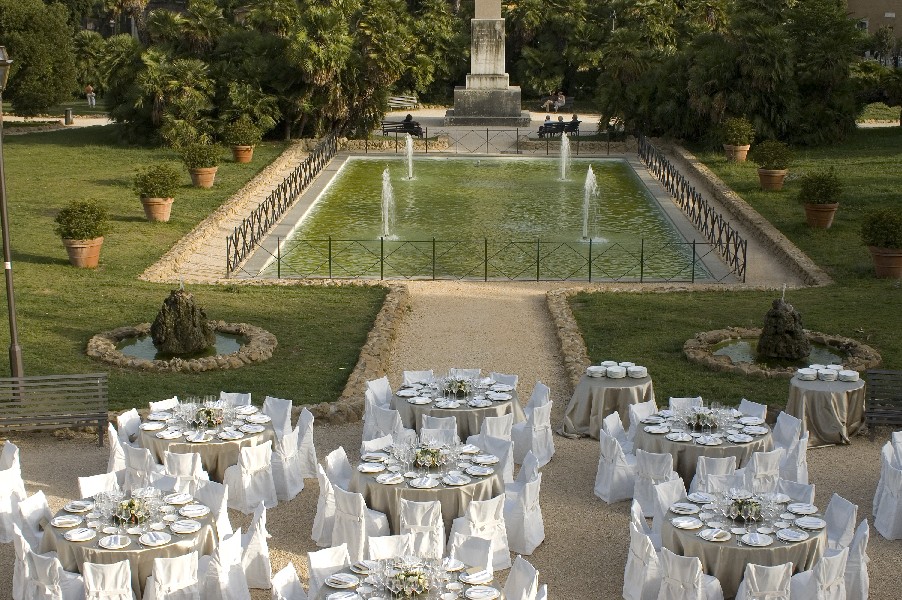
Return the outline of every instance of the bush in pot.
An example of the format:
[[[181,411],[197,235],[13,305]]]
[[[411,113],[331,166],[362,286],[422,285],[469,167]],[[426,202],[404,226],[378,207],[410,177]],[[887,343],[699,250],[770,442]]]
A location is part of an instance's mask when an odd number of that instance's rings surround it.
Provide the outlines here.
[[[868,214],[862,224],[861,233],[862,239],[869,248],[874,264],[877,277],[902,278],[902,213],[895,209],[883,208]]]
[[[786,143],[776,140],[765,140],[751,149],[750,157],[759,167],[758,172],[761,189],[768,191],[778,191],[782,189],[784,180],[786,176],[788,167],[793,158],[793,152]]]
[[[108,229],[108,217],[106,209],[93,200],[73,200],[59,212],[55,219],[55,231],[62,239],[72,265],[77,267],[92,268],[97,266],[104,235]]]
[[[750,121],[744,117],[733,117],[725,120],[721,128],[722,132],[723,144],[727,160],[738,162],[744,162],[755,134],[754,127]]]
[[[181,156],[191,175],[194,186],[208,188],[212,187],[220,158],[221,150],[218,145],[197,142],[185,145],[181,150]]]
[[[252,161],[254,147],[261,142],[263,131],[246,116],[242,116],[237,120],[224,126],[221,132],[221,137],[224,142],[231,147],[235,162],[244,163]]]
[[[178,188],[182,176],[179,170],[169,164],[159,164],[150,166],[138,171],[134,181],[134,190],[141,200],[144,207],[146,218],[151,221],[160,221],[165,222],[169,220],[171,208],[175,193]]]
[[[815,171],[805,175],[800,179],[800,185],[797,198],[804,205],[806,213],[806,219],[810,227],[826,229],[830,227],[837,209],[839,198],[842,192],[843,186],[833,167],[826,170]]]

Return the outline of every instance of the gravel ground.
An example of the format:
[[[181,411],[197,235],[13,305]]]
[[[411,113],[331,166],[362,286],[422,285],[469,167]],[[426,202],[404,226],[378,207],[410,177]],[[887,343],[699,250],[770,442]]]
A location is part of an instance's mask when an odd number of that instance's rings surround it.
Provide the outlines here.
[[[552,285],[412,282],[410,308],[399,331],[389,376],[395,386],[400,382],[402,369],[434,369],[440,373],[451,367],[475,367],[520,375],[520,395],[526,399],[536,379],[550,385],[555,406],[552,425],[559,424],[570,393],[543,295]],[[542,505],[547,539],[529,559],[540,570],[540,581],[549,585],[550,596],[561,599],[620,598],[628,541],[628,502],[607,506],[591,494],[598,457],[597,441],[585,439],[573,440],[555,436],[557,452],[552,462],[543,469]],[[100,473],[106,468],[107,449],[97,447],[95,437],[79,434],[69,440],[47,432],[13,436],[22,451],[23,472],[29,493],[44,489],[54,511],[77,494],[77,477]],[[859,518],[870,517],[871,503],[879,474],[879,450],[890,434],[883,431],[873,443],[864,436],[855,437],[851,446],[817,449],[809,452],[811,480],[817,484],[817,502],[823,509],[834,491],[859,504]],[[306,552],[317,549],[309,538],[318,495],[316,480],[307,480],[307,487],[292,501],[269,511],[270,546],[274,571],[292,561],[306,582]],[[873,531],[869,548],[872,599],[896,597],[893,574],[902,570],[902,541],[886,541]],[[339,445],[344,445],[353,461],[359,447],[361,424],[315,427],[315,441],[320,458]],[[0,597],[10,597],[13,555],[12,544],[0,546]],[[232,524],[246,527],[250,518],[231,510]],[[254,599],[270,598],[268,592],[254,590]],[[667,397],[667,390],[658,390],[659,397]]]

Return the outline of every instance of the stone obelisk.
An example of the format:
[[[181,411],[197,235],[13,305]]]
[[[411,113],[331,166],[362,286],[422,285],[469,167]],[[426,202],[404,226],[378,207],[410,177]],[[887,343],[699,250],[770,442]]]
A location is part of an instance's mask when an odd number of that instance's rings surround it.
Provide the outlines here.
[[[445,125],[476,125],[526,127],[530,122],[529,112],[521,110],[521,87],[509,85],[509,76],[505,71],[505,21],[501,13],[501,0],[475,0],[475,17],[471,21],[471,67],[466,79],[466,85],[456,87],[454,91],[454,108],[446,112]]]

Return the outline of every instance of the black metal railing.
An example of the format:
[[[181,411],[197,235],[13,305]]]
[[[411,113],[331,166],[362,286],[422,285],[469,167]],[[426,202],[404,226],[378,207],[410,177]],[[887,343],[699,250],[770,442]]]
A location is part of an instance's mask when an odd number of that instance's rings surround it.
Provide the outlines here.
[[[722,259],[734,275],[745,282],[746,276],[748,241],[741,236],[721,214],[717,212],[671,163],[661,152],[643,136],[638,135],[638,154],[649,170],[661,183],[677,202],[689,219],[712,247],[716,248]]]
[[[235,271],[260,243],[271,229],[291,206],[337,152],[337,135],[330,133],[318,143],[314,149],[234,230],[227,238],[227,255],[226,276],[229,277]]]

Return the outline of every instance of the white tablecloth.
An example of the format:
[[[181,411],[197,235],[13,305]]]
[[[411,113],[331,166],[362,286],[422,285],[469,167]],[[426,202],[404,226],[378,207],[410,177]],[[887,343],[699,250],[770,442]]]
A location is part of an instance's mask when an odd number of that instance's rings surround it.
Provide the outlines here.
[[[651,377],[614,379],[605,377],[591,377],[583,375],[574,392],[566,409],[561,431],[564,435],[575,436],[588,436],[597,439],[605,416],[617,411],[626,428],[629,423],[628,406],[633,404],[654,400],[654,392]]]
[[[851,437],[864,425],[865,385],[864,379],[854,382],[833,381],[829,382],[819,380],[803,381],[794,376],[790,381],[789,394],[786,408],[786,412],[802,420],[803,430],[809,432],[809,447],[837,444],[849,444]]]

